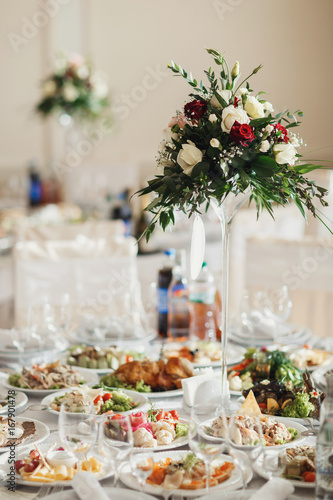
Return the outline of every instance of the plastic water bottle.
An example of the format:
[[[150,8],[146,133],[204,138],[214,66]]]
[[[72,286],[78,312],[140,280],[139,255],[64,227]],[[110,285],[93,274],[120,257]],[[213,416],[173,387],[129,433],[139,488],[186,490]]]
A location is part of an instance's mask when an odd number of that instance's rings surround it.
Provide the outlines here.
[[[327,394],[321,409],[320,427],[317,444],[316,457],[316,499],[329,500],[333,499],[333,374],[330,375],[326,376],[327,384]]]
[[[177,250],[173,272],[173,276],[169,287],[168,296],[169,307],[168,320],[168,337],[173,340],[182,341],[187,340],[189,335],[189,318],[188,295],[188,287],[185,275],[185,263],[186,255],[184,250]]]
[[[169,308],[168,299],[168,291],[170,283],[171,283],[175,256],[175,249],[170,249],[165,251],[165,259],[158,273],[158,332],[161,337],[167,337],[168,325],[168,312]]]
[[[190,283],[189,290],[190,329],[190,338],[211,341],[216,340],[215,306],[216,287],[213,274],[210,271],[205,261],[197,278]]]

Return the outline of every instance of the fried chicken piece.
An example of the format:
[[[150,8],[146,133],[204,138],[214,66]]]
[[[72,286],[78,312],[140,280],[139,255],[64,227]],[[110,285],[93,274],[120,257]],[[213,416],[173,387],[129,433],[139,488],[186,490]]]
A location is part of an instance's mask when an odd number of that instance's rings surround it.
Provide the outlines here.
[[[193,366],[189,360],[185,358],[177,357],[172,357],[168,359],[165,368],[165,372],[170,375],[174,378],[179,378],[181,379],[190,377],[194,375]]]

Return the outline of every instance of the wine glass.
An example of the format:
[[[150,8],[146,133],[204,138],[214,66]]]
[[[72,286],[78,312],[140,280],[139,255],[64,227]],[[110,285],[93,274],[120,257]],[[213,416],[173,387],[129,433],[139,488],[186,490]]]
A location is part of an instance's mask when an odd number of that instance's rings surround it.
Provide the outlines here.
[[[216,458],[227,448],[227,442],[225,438],[225,434],[221,433],[219,436],[212,436],[210,425],[212,421],[219,417],[225,422],[225,414],[222,406],[206,403],[208,404],[195,404],[191,409],[189,428],[188,433],[190,449],[194,452],[196,456],[204,461],[206,470],[206,489],[208,493],[211,481],[211,463]],[[226,424],[221,426],[226,428]]]
[[[121,466],[130,457],[133,447],[133,438],[132,429],[129,416],[116,414],[118,415],[108,416],[100,421],[98,443],[101,455],[105,456],[108,461],[114,464],[115,470],[113,486],[116,487],[119,478],[119,474]]]
[[[240,465],[243,461],[251,470],[251,462],[255,462],[259,458],[262,453],[264,440],[263,438],[261,421],[259,417],[246,417],[238,414],[234,414],[229,417],[228,426],[228,442],[230,446],[229,453],[234,459],[236,464],[238,464],[242,475],[242,486],[243,490],[246,488],[247,480],[244,467]],[[246,450],[248,454],[244,453]]]
[[[146,451],[144,452],[133,453],[131,457],[131,469],[133,474],[137,479],[140,485],[143,493],[147,479],[153,470],[154,463],[153,458],[153,451]]]
[[[266,473],[270,481],[274,477],[279,477],[285,470],[287,463],[287,454],[286,450],[272,450],[264,449],[263,456],[263,466]]]
[[[59,421],[59,436],[61,443],[69,454],[76,457],[79,463],[86,458],[89,451],[96,443],[98,432],[98,428],[96,416],[93,413],[93,405],[87,406],[87,413],[72,413],[66,404],[62,404],[60,408]]]
[[[263,310],[266,317],[274,320],[276,324],[274,343],[277,334],[279,333],[282,324],[285,323],[290,316],[292,308],[292,302],[289,293],[288,286],[284,285],[276,288],[269,288],[265,290],[263,297]]]

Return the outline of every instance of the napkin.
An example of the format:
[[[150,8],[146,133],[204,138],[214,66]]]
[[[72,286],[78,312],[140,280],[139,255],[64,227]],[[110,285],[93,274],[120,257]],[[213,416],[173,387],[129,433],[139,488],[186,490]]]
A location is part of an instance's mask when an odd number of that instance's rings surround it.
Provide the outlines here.
[[[197,404],[211,403],[216,398],[220,399],[222,394],[221,387],[222,374],[219,372],[210,371],[201,375],[197,375],[186,379],[181,380],[183,391],[183,400],[185,404],[191,407]]]
[[[109,497],[93,474],[89,472],[78,472],[74,477],[72,481],[72,486],[75,492],[81,500],[109,500]]]
[[[261,488],[249,497],[249,500],[283,500],[287,499],[289,495],[291,495],[294,491],[294,486],[290,484],[287,480],[279,478],[274,478],[269,481]]]

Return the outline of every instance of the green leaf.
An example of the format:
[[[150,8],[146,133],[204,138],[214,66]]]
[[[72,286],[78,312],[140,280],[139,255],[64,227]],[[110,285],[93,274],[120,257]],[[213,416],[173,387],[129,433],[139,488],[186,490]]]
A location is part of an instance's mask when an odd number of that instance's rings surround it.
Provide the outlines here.
[[[209,169],[209,163],[207,162],[198,162],[194,167],[191,174],[191,179],[194,179],[208,173]]]
[[[150,211],[151,210],[158,205],[161,200],[162,200],[162,196],[158,196],[160,197],[157,197],[150,203],[146,206],[144,210],[146,211]]]

